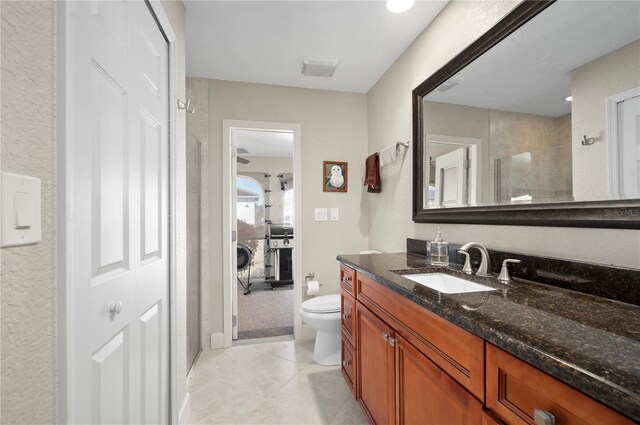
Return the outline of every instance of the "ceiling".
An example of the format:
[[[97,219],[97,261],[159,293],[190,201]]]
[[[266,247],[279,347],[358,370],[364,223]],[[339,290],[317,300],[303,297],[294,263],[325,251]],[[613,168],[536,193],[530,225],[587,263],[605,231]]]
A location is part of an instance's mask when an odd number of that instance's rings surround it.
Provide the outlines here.
[[[242,148],[248,151],[248,153],[238,153],[242,157],[272,157],[293,158],[293,133],[289,131],[246,130],[244,129],[238,129],[233,132],[235,144],[237,148]]]
[[[567,0],[557,2],[460,72],[454,77],[464,79],[461,83],[445,92],[434,91],[427,96],[427,100],[471,106],[555,117],[569,113],[572,105],[563,99],[571,93],[571,71],[623,46],[640,39],[640,1],[578,1]]]
[[[322,0],[290,1],[204,1],[186,0],[186,67],[188,76],[225,80],[342,91],[366,93],[412,42],[442,10],[448,1],[419,1],[407,12],[396,14],[387,11],[384,1],[332,1]],[[300,74],[303,57],[318,59],[338,59],[338,65],[332,78],[307,77]]]

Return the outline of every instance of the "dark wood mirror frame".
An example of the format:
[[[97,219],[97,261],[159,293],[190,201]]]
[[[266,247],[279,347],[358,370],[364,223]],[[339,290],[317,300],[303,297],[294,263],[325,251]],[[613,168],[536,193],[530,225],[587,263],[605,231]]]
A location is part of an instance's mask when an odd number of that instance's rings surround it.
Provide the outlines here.
[[[445,223],[568,227],[599,228],[640,229],[640,199],[514,205],[428,209],[424,209],[424,157],[425,153],[423,119],[423,97],[434,90],[443,83],[552,4],[556,0],[526,0],[472,44],[414,89],[412,93],[413,115],[413,221],[419,223]]]

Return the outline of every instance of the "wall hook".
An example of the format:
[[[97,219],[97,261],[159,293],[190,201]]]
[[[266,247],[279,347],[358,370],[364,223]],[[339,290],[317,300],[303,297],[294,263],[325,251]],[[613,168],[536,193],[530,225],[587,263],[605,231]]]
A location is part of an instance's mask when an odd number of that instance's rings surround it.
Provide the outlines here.
[[[595,143],[595,139],[594,137],[588,138],[587,137],[585,134],[583,137],[583,141],[582,139],[581,144],[585,146],[594,144]]]
[[[195,107],[192,102],[191,99],[187,98],[186,103],[183,101],[178,99],[178,110],[184,110],[188,113],[192,114],[195,113]]]

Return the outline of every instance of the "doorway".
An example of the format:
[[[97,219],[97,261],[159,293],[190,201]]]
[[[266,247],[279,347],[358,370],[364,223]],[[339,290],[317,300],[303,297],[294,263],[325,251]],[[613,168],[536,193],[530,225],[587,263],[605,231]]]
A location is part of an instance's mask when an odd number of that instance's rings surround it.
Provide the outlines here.
[[[300,189],[297,180],[300,173],[300,125],[257,122],[235,122],[224,120],[225,163],[228,167],[224,170],[225,206],[224,227],[229,243],[224,243],[225,261],[224,285],[225,292],[225,346],[230,346],[232,341],[289,335],[295,335],[302,325],[296,312],[299,308],[301,297],[301,276]]]
[[[606,102],[607,106],[607,125],[606,132],[608,140],[609,174],[609,193],[611,199],[631,199],[640,197],[640,131],[637,124],[640,120],[640,86],[607,98]]]

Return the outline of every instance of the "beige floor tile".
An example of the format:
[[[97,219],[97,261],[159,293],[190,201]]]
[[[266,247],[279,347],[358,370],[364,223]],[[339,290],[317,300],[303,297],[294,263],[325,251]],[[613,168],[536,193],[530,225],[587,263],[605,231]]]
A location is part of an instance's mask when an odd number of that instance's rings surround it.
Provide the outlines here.
[[[335,425],[367,425],[368,422],[363,412],[361,407],[355,399],[350,399],[330,424]]]
[[[338,419],[345,424],[359,424],[362,418],[357,416],[358,404],[348,405],[352,397],[338,366],[330,367],[318,365],[312,362],[313,341],[282,341],[272,343],[236,346],[226,350],[209,351],[202,354],[190,376],[189,389],[191,396],[191,414],[190,423],[203,424],[245,423],[250,424],[329,424]]]

